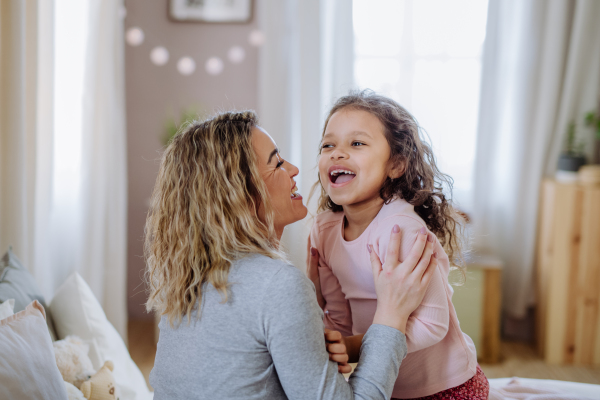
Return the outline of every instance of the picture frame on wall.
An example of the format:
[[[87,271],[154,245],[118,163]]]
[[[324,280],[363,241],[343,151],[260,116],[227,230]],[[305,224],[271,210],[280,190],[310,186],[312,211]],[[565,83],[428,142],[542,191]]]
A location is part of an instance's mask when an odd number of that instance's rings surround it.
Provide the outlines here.
[[[253,0],[170,0],[169,5],[169,16],[173,21],[190,22],[219,23],[247,23],[251,21],[252,17],[252,4]]]

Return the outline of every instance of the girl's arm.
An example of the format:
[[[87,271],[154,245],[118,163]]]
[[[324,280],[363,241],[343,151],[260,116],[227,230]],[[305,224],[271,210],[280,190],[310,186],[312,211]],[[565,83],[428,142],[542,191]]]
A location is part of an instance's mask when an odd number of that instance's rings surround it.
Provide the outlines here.
[[[433,234],[428,232],[429,237],[433,241],[434,249],[437,253],[438,267],[420,305],[411,315],[408,320],[406,330],[407,344],[409,353],[429,347],[441,341],[447,334],[449,327],[449,308],[445,280],[442,275],[442,271],[449,271],[448,259],[441,246]],[[377,230],[381,233],[374,245],[374,249],[383,262],[386,254],[389,240],[387,233],[394,224],[399,224],[403,234],[400,249],[400,260],[405,260],[423,226],[420,221],[410,216],[399,215],[386,218]]]
[[[306,260],[307,271],[306,269],[307,276],[311,281],[315,287],[316,294],[318,303],[322,310],[326,309],[325,308],[325,301],[322,294],[320,283],[319,273],[318,269],[319,265],[319,258],[318,249],[311,247],[311,239],[309,234],[307,245],[307,262]]]
[[[348,356],[348,363],[354,363],[358,362],[360,354],[360,350],[364,334],[356,335],[345,337],[343,340],[344,344],[345,344]]]
[[[319,280],[318,284],[315,284],[316,290],[320,289],[324,305],[324,317],[323,321],[326,328],[338,331],[344,336],[352,336],[352,320],[349,303],[346,299],[338,280],[327,263],[323,255],[323,247],[320,240],[317,223],[315,223],[311,231],[309,239],[309,244],[317,250],[319,259],[317,279]],[[309,272],[309,277],[314,280],[314,272]],[[307,269],[310,271],[310,261]]]

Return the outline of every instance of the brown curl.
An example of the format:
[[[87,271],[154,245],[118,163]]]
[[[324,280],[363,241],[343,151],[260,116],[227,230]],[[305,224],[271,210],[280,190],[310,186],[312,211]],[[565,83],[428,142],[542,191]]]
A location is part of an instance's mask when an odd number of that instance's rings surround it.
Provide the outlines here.
[[[463,248],[464,237],[463,230],[464,219],[459,215],[452,205],[451,198],[444,193],[444,185],[451,196],[453,179],[439,171],[431,147],[420,135],[421,130],[415,118],[404,108],[393,100],[367,89],[362,91],[354,91],[336,101],[326,119],[323,130],[323,136],[330,118],[337,112],[344,109],[364,110],[377,117],[385,129],[385,136],[390,147],[390,162],[403,173],[396,179],[387,178],[379,193],[386,205],[398,196],[414,206],[415,211],[423,220],[431,232],[435,234],[447,253],[452,265],[464,271]],[[343,211],[342,206],[335,204],[327,194],[319,180],[314,186],[321,185],[321,193],[318,206],[318,212],[329,210],[336,212]]]

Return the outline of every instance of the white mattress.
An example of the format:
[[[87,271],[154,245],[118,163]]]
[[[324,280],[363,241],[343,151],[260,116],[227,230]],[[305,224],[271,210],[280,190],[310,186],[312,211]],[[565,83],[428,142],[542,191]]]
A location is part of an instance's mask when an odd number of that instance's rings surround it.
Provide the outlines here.
[[[566,381],[539,379],[517,378],[520,385],[545,390],[551,390],[564,393],[570,395],[575,399],[580,398],[586,398],[600,400],[600,385],[588,384]],[[490,389],[500,389],[508,384],[514,378],[500,378],[496,379],[489,379]]]

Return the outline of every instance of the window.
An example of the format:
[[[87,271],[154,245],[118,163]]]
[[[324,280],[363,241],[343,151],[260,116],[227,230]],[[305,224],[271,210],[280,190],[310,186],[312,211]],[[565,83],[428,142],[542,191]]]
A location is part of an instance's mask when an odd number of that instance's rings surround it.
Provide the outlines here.
[[[54,3],[54,113],[52,204],[51,220],[54,244],[52,244],[54,265],[53,269],[56,281],[63,280],[76,262],[75,253],[81,246],[73,241],[79,240],[78,230],[80,225],[81,205],[80,207],[81,180],[82,135],[84,80],[86,42],[87,38],[88,0],[61,0]],[[61,278],[59,273],[65,273]]]
[[[80,177],[82,122],[82,108],[85,61],[85,51],[87,35],[87,1],[77,0],[62,0],[55,3],[54,18],[55,45],[54,62],[54,194],[54,202],[68,209],[77,203],[78,190],[80,182]]]
[[[428,134],[440,169],[454,179],[454,198],[463,209],[470,210],[473,167],[475,152],[482,50],[485,37],[487,9],[487,0],[376,0],[353,0],[353,19],[355,38],[355,81],[360,89],[369,88],[396,100],[413,114],[424,131]]]

